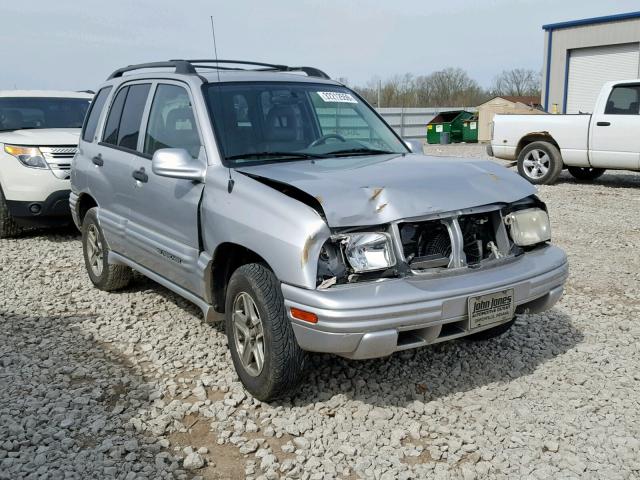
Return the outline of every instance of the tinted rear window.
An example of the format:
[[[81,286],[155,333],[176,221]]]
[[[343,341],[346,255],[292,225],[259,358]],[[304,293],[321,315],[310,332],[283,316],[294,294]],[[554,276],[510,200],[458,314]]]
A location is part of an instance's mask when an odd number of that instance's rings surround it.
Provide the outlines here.
[[[82,137],[84,141],[92,142],[94,138],[100,116],[107,98],[112,88],[109,86],[100,90],[94,98],[87,117]]]
[[[103,138],[103,142],[108,144],[117,145],[118,131],[123,108],[129,87],[125,87],[118,92],[111,106],[106,123]]]
[[[137,84],[129,87],[129,90],[125,102],[118,130],[118,141],[117,145],[134,151],[137,147],[140,126],[148,94],[150,88],[150,84]]]

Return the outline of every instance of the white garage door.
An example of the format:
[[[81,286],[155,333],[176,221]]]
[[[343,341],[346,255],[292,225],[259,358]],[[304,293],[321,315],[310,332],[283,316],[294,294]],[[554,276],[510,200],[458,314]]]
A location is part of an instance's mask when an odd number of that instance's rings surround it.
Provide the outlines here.
[[[592,112],[595,102],[603,84],[608,81],[632,79],[639,78],[639,62],[640,52],[639,43],[584,48],[571,50],[569,60],[568,85],[566,113]]]

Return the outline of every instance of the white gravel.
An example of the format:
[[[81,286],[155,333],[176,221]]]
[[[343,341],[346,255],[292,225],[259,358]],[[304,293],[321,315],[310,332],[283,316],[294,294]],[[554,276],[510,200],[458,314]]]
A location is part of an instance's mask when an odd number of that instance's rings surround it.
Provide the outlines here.
[[[555,242],[565,248],[570,256],[571,274],[564,299],[551,311],[542,315],[521,316],[512,330],[502,338],[479,344],[459,341],[397,354],[387,359],[361,362],[320,355],[313,356],[304,387],[291,398],[268,405],[246,397],[233,371],[221,325],[204,325],[196,308],[151,281],[138,276],[126,291],[109,294],[93,289],[84,271],[79,237],[69,230],[40,231],[0,243],[0,478],[219,478],[368,478],[385,479],[432,478],[561,478],[628,479],[640,477],[640,327],[637,320],[640,313],[640,175],[629,173],[607,174],[595,184],[578,184],[565,175],[557,185],[542,188],[540,194],[550,207]]]

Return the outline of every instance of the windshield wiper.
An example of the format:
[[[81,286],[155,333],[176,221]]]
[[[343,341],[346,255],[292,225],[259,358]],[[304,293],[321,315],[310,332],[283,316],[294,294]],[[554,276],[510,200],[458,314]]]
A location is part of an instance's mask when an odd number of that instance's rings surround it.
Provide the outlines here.
[[[247,159],[270,159],[275,158],[298,159],[307,159],[326,158],[325,155],[314,154],[301,152],[277,152],[270,151],[266,152],[246,153],[245,154],[233,155],[225,158],[228,160]]]
[[[354,148],[327,152],[326,156],[351,155],[370,155],[391,154],[399,153],[385,150],[378,149],[374,149],[363,147]]]

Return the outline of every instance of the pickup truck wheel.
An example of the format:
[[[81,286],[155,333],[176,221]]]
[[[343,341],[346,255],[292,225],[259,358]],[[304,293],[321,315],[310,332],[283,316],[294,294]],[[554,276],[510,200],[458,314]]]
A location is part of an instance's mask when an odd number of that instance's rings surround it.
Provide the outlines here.
[[[515,318],[508,322],[486,330],[473,334],[463,337],[464,340],[469,341],[482,341],[492,339],[497,337],[507,332],[513,326],[515,322]]]
[[[554,145],[548,142],[541,141],[530,144],[523,148],[518,157],[518,173],[533,184],[553,184],[558,178],[563,168],[563,164],[560,152]]]
[[[91,208],[86,214],[83,220],[82,227],[82,242],[85,264],[90,279],[95,286],[104,291],[112,291],[123,288],[129,284],[132,276],[132,271],[128,266],[111,264],[108,263],[108,254],[109,250],[102,231],[97,220],[97,208]]]
[[[228,342],[235,370],[246,389],[256,398],[263,402],[291,392],[301,379],[306,361],[306,354],[297,344],[290,320],[286,314],[279,282],[271,270],[261,264],[253,263],[241,266],[232,274],[227,289],[225,311],[225,323]]]
[[[20,226],[16,224],[15,220],[11,216],[8,207],[5,200],[4,193],[0,187],[0,238],[7,238],[12,237],[18,234],[21,230]]]
[[[568,170],[571,175],[578,180],[582,180],[587,181],[594,180],[598,178],[604,174],[606,170],[601,168],[583,167],[568,167]]]

